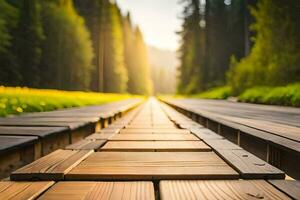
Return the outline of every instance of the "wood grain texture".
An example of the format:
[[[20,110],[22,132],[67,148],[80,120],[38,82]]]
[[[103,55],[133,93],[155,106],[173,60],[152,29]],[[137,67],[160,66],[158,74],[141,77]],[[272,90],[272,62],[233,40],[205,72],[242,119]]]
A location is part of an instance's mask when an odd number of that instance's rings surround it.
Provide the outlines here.
[[[33,136],[46,137],[46,136],[54,134],[68,131],[68,128],[66,127],[27,127],[9,126],[0,126],[0,135],[8,135],[27,136]]]
[[[201,129],[191,129],[191,132],[199,138],[203,140],[214,139],[223,139],[223,137],[212,131],[208,129],[204,128],[199,128]]]
[[[135,129],[122,129],[120,132],[120,134],[135,134],[150,133],[169,134],[190,134],[190,131],[185,129],[161,129],[157,128],[149,129],[142,128],[139,128]]]
[[[68,180],[149,180],[172,179],[234,179],[238,178],[238,174],[213,152],[96,152],[83,161],[69,172],[65,177]]]
[[[269,184],[270,183],[277,188],[291,197],[295,199],[300,199],[300,181],[292,180],[268,180]]]
[[[157,133],[157,134],[146,133],[143,133],[139,134],[117,134],[113,136],[113,137],[108,140],[113,141],[199,141],[199,139],[195,136],[191,134],[161,134]]]
[[[148,151],[157,151],[161,152],[165,151],[176,152],[200,151],[211,151],[211,148],[201,141],[109,141],[99,150],[104,151],[139,151],[143,152]]]
[[[150,129],[155,128],[163,129],[167,129],[178,128],[173,124],[169,124],[163,125],[165,124],[159,125],[160,124],[154,125],[147,125],[143,124],[139,125],[134,125],[128,124],[130,125],[126,125],[126,128],[131,129],[141,129],[139,128],[148,129],[146,128]]]
[[[77,142],[66,147],[65,148],[65,149],[70,150],[96,150],[103,146],[107,140],[81,140]]]
[[[210,146],[210,147],[214,149],[227,150],[241,150],[243,149],[239,146],[225,139],[216,139],[214,140],[208,139],[203,141]]]
[[[152,182],[59,182],[41,196],[38,200],[58,200],[56,199],[65,200],[124,200],[155,200],[154,187]]]
[[[117,134],[113,133],[95,133],[93,134],[92,134],[84,139],[88,140],[108,140],[115,135]]]
[[[67,127],[72,130],[82,127],[88,124],[89,123],[83,122],[43,122],[35,121],[37,122],[25,121],[21,121],[15,120],[17,121],[11,121],[3,122],[5,121],[0,122],[0,126],[17,126],[32,127],[36,126],[41,127]]]
[[[250,153],[244,150],[226,150],[216,149],[217,153],[224,159],[234,168],[239,172],[242,178],[249,179],[258,179],[262,178],[267,179],[265,178],[272,179],[282,179],[286,178],[284,172],[274,167],[266,162],[262,160]]]
[[[21,148],[25,146],[31,145],[35,144],[33,143],[38,140],[38,137],[32,136],[8,136],[0,135],[0,154],[4,154],[8,151],[13,150],[19,148]]]
[[[161,200],[203,200],[217,200],[221,199],[244,200],[255,200],[259,199],[272,200],[285,200],[290,198],[275,188],[264,180],[203,180],[179,181],[161,181],[159,185],[160,194]]]
[[[53,181],[35,182],[20,182],[6,181],[2,181],[4,182],[0,182],[0,199],[3,200],[28,200],[37,198],[37,197],[54,184],[54,182]]]
[[[56,150],[56,151],[29,164],[19,169],[14,172],[10,175],[11,180],[25,180],[23,181],[32,180],[64,180],[64,175],[77,165],[84,159],[90,155],[94,151],[86,150],[77,151],[67,150]]]

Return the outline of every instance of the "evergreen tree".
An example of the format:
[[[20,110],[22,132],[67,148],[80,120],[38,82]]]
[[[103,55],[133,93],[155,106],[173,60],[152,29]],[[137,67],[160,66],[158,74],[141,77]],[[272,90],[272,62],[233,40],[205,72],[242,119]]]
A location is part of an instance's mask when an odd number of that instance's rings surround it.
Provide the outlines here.
[[[43,44],[43,49],[42,66],[43,72],[41,75],[43,82],[42,86],[50,88],[54,88],[72,90],[84,90],[89,89],[91,71],[92,69],[92,63],[93,52],[89,34],[85,27],[84,20],[75,12],[73,5],[72,0],[59,1],[52,1],[50,0],[43,3],[43,22],[46,38]]]
[[[137,75],[135,67],[136,57],[135,52],[136,54],[135,43],[135,37],[133,27],[131,23],[130,14],[128,13],[126,17],[123,20],[123,35],[124,39],[125,57],[125,63],[127,68],[128,74],[128,82],[127,84],[128,88],[128,92],[133,93],[135,92],[135,88],[134,81],[136,75]]]
[[[16,62],[16,59],[14,55],[12,47],[13,47],[13,31],[16,27],[18,20],[18,10],[4,0],[0,0],[0,72],[1,70],[0,77],[0,85],[7,85],[14,86],[19,85],[21,80],[21,76],[19,68]]]
[[[284,1],[282,0],[264,0],[262,1],[258,1],[257,8],[252,8],[252,13],[256,21],[252,26],[256,33],[255,39],[255,43],[249,55],[233,66],[229,74],[229,83],[236,94],[241,93],[244,89],[258,85],[284,85],[291,82],[300,81],[300,58],[299,47],[300,41],[299,36],[300,32],[299,11],[299,2],[291,0]]]
[[[101,56],[99,52],[101,47],[102,42],[100,36],[101,36],[100,32],[102,23],[105,23],[105,19],[101,20],[101,16],[103,16],[104,15],[100,13],[106,12],[105,11],[101,5],[103,4],[102,0],[74,0],[74,5],[79,14],[85,19],[86,25],[90,33],[94,52],[94,56],[93,61],[94,68],[92,72],[91,73],[91,82],[90,89],[94,91],[103,91],[103,77],[102,72],[100,68],[101,62]]]
[[[206,54],[205,58],[206,78],[207,88],[223,85],[225,82],[225,72],[229,69],[230,57],[233,55],[239,59],[244,56],[244,47],[245,43],[244,40],[245,22],[244,18],[245,12],[245,5],[244,0],[232,0],[227,2],[216,0],[207,0],[206,3],[205,15],[206,25],[206,45],[205,50]]]
[[[18,7],[20,12],[18,25],[14,34],[14,53],[17,59],[17,64],[19,65],[22,76],[22,86],[37,87],[39,86],[40,78],[39,76],[40,72],[41,47],[41,44],[44,37],[42,27],[40,15],[40,6],[39,1],[35,0],[20,0],[18,3]]]
[[[104,88],[104,92],[127,92],[127,83],[128,79],[127,70],[125,66],[124,55],[124,46],[122,24],[122,19],[120,11],[115,3],[112,3],[106,0],[103,0],[102,4],[104,12],[102,14],[102,26],[100,34],[101,34],[102,48],[100,48],[100,53],[102,60],[102,65],[104,78],[103,83]]]
[[[204,75],[204,32],[202,27],[200,26],[202,19],[200,11],[200,4],[199,0],[189,0],[183,12],[184,18],[182,29],[182,31],[178,33],[181,37],[181,46],[179,50],[180,58],[181,63],[179,69],[179,75],[178,92],[183,93],[191,93],[203,90],[205,88]]]
[[[131,93],[138,94],[145,94],[149,95],[152,91],[152,84],[150,78],[150,69],[147,50],[146,46],[143,40],[142,34],[138,26],[135,31],[134,37],[134,41],[133,46],[135,54],[135,57],[132,69],[130,71],[129,88]]]

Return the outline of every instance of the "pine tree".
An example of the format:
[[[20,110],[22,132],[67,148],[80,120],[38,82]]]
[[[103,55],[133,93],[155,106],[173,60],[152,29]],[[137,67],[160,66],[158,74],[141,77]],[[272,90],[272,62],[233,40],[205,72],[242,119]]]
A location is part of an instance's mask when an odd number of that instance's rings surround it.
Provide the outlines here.
[[[182,31],[178,33],[181,37],[181,46],[179,50],[181,64],[179,68],[179,74],[178,93],[191,93],[203,90],[205,88],[204,75],[204,66],[203,62],[204,54],[204,32],[202,27],[200,26],[202,19],[200,11],[200,4],[199,0],[189,0],[183,12],[184,18],[182,29]]]
[[[148,95],[151,94],[152,90],[152,84],[150,78],[150,69],[147,50],[146,46],[143,39],[142,34],[138,26],[135,31],[134,44],[135,58],[133,67],[135,69],[131,71],[131,75],[132,74],[130,83],[131,93],[138,94],[144,94]]]
[[[22,76],[22,86],[38,87],[40,82],[40,71],[41,49],[41,45],[44,38],[43,32],[40,15],[40,6],[39,1],[35,0],[20,0],[18,3],[18,8],[20,12],[19,17],[19,21],[16,30],[14,34],[14,53],[17,59],[17,64],[19,65]]]
[[[16,62],[16,58],[13,52],[13,30],[15,30],[18,20],[18,11],[16,8],[9,4],[4,0],[0,0],[0,72],[0,85],[4,85],[15,86],[20,84],[21,80],[21,76],[20,72],[19,67]]]
[[[89,89],[90,83],[90,78],[92,67],[93,50],[89,34],[85,26],[84,21],[76,12],[73,6],[72,0],[56,1],[49,0],[43,3],[43,22],[46,38],[43,44],[43,49],[42,66],[43,72],[41,75],[43,82],[42,86],[50,88],[54,88],[72,90],[85,90]]]
[[[122,19],[120,11],[116,4],[108,1],[104,0],[102,7],[104,11],[102,18],[101,40],[103,45],[100,51],[100,54],[103,60],[102,60],[104,80],[103,79],[104,92],[114,92],[121,93],[127,91],[127,83],[128,79],[127,70],[125,66],[124,55],[124,46],[122,24]]]

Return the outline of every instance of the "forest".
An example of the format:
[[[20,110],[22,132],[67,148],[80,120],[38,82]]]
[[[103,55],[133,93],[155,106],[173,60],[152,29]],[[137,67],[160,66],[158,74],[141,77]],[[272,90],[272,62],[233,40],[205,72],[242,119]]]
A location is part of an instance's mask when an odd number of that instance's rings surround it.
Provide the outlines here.
[[[183,24],[177,33],[180,39],[180,45],[177,51],[178,61],[168,52],[158,53],[156,49],[146,44],[141,30],[138,25],[133,24],[130,13],[124,14],[116,2],[108,0],[0,0],[0,85],[52,89],[89,91],[111,93],[126,93],[147,95],[154,94],[175,92],[173,85],[177,82],[177,93],[185,95],[195,95],[202,98],[227,98],[231,96],[237,96],[241,101],[266,102],[270,101],[264,97],[267,92],[272,100],[274,94],[279,94],[280,98],[294,99],[300,104],[299,84],[300,74],[300,2],[296,0],[190,0],[175,1],[182,7],[182,12],[177,14]],[[170,59],[163,63],[177,63],[177,74],[173,66],[157,66],[157,62],[150,62],[149,57],[156,60]],[[153,56],[148,56],[151,51]]]
[[[49,88],[67,90],[86,90],[99,92],[145,94],[150,94],[152,89],[147,51],[140,28],[131,24],[130,14],[123,16],[117,4],[108,0],[94,0],[90,1],[82,0],[46,0],[42,1],[36,0],[0,0],[0,85],[11,86],[23,86],[37,88]]]
[[[194,0],[188,0],[183,2],[185,7],[182,14],[183,22],[182,29],[179,33],[181,40],[181,45],[178,51],[181,63],[178,70],[179,76],[177,91],[181,94],[191,94],[200,93],[200,97],[213,96],[223,98],[240,95],[247,89],[260,86],[258,93],[265,93],[271,87],[284,86],[290,84],[300,82],[300,2],[295,0],[227,0],[223,1],[217,0],[208,0],[204,1]],[[300,86],[296,87],[290,86],[292,91],[285,94],[291,97],[291,93],[296,94]],[[247,95],[243,95],[243,99],[247,96],[251,97],[250,93],[254,95],[255,89]],[[201,95],[202,92],[208,90],[212,92]],[[284,90],[278,89],[279,94]]]

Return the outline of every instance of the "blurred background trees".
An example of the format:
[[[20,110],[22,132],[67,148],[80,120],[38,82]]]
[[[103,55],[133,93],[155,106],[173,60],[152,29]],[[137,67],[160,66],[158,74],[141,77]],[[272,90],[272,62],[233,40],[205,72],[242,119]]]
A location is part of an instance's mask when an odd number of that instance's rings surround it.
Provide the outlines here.
[[[177,88],[178,93],[190,94],[207,90],[216,87],[228,84],[236,96],[248,88],[256,86],[277,86],[300,81],[300,2],[295,0],[263,0],[259,1],[253,0],[185,0],[184,3],[185,8],[182,14],[183,20],[182,29],[179,33],[181,40],[181,47],[179,50],[179,56],[181,64],[178,69],[179,75],[179,80]]]
[[[123,14],[115,2],[108,0],[0,0],[0,85],[13,86],[24,86],[42,88],[51,88],[71,90],[89,90],[103,92],[146,94],[170,93],[174,91],[176,71],[175,67],[177,64],[177,92],[185,94],[198,93],[216,87],[228,85],[233,95],[238,95],[247,89],[256,86],[279,86],[300,81],[300,2],[295,0],[183,0],[179,2],[183,9],[181,14],[182,26],[178,33],[181,40],[178,52],[179,64],[170,52],[150,47],[146,45],[140,28],[132,23],[130,14]]]
[[[90,90],[102,92],[111,92],[122,93],[129,92],[137,94],[151,94],[151,88],[150,69],[146,46],[141,32],[138,27],[133,27],[128,16],[123,16],[117,4],[108,0],[47,0],[43,1],[31,0],[0,0],[0,84],[10,86],[24,86],[40,88],[50,88],[70,90]]]

